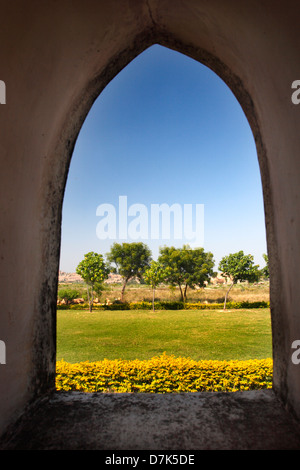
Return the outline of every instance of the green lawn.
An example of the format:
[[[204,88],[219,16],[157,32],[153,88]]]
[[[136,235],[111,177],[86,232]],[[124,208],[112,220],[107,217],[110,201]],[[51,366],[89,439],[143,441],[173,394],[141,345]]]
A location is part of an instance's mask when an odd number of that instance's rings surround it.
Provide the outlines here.
[[[57,310],[57,361],[62,359],[71,363],[86,361],[97,361],[105,359],[149,359],[164,352],[170,355],[189,357],[195,360],[207,359],[224,360],[233,360],[260,359],[272,357],[272,346],[270,313],[269,309],[251,309],[247,310],[233,310],[224,312],[219,310],[158,311],[153,313],[152,311],[96,311],[91,313],[87,311]]]

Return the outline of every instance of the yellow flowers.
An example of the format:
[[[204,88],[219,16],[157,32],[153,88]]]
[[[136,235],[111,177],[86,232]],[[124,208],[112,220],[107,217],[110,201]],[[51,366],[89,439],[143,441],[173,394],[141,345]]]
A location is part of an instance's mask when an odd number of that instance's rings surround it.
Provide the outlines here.
[[[169,356],[164,352],[162,355],[154,357],[149,360],[104,360],[96,362],[84,362],[72,364],[61,361],[57,362],[56,389],[64,391],[103,392],[133,392],[156,393],[171,393],[209,391],[221,391],[225,392],[272,388],[272,375],[273,363],[272,359],[251,360],[239,361],[221,361],[211,360],[196,361],[188,358]]]

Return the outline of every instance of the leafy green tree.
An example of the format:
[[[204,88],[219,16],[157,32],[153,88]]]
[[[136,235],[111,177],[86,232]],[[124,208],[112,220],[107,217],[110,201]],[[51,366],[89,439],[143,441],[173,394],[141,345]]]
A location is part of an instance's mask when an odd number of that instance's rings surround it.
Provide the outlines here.
[[[262,270],[261,269],[261,274],[263,278],[268,279],[269,277],[269,262],[267,254],[264,254],[262,255],[266,264]]]
[[[125,289],[129,280],[135,277],[142,279],[145,269],[148,268],[151,260],[151,252],[147,246],[141,242],[134,242],[132,243],[114,243],[112,246],[110,251],[107,255],[108,262],[116,265],[111,268],[123,277],[123,284],[121,294],[121,300],[123,303]]]
[[[146,269],[143,276],[146,283],[152,287],[153,293],[152,303],[153,311],[155,310],[154,304],[155,300],[155,290],[159,284],[161,284],[165,279],[168,273],[168,268],[163,268],[163,266],[157,261],[152,260],[150,264],[149,268]]]
[[[68,304],[73,300],[79,297],[80,295],[79,291],[74,289],[66,288],[62,288],[58,290],[58,298],[61,300],[63,300]]]
[[[89,307],[89,311],[92,312],[94,289],[96,284],[99,290],[99,285],[101,285],[108,276],[109,271],[106,266],[102,255],[94,252],[90,252],[84,255],[84,259],[79,263],[76,269],[76,273],[82,277],[86,283],[87,287],[87,292]]]
[[[226,308],[226,304],[229,293],[234,284],[235,284],[239,281],[246,281],[253,282],[258,280],[260,276],[259,265],[254,265],[253,256],[249,254],[246,256],[242,250],[238,252],[224,257],[223,257],[219,264],[219,270],[222,272],[222,276],[231,279],[231,284],[229,288],[226,293],[224,303],[224,311]]]
[[[186,302],[187,296],[187,291],[188,287],[193,289],[197,286],[202,287],[209,282],[214,275],[213,269],[214,265],[213,255],[209,252],[205,252],[203,248],[190,248],[189,245],[184,245],[183,248],[167,247],[160,248],[160,254],[157,260],[160,262],[164,269],[168,268],[168,272],[165,280],[172,286],[178,285],[181,297],[181,301]]]

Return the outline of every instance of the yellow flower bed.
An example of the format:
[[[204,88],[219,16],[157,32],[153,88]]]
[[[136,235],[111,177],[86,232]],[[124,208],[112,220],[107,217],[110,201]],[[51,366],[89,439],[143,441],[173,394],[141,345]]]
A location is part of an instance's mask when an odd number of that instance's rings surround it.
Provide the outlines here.
[[[56,389],[60,391],[107,392],[135,392],[156,393],[214,391],[220,391],[229,392],[234,391],[272,388],[272,375],[273,363],[272,359],[233,361],[227,361],[207,360],[197,361],[187,358],[169,356],[165,353],[149,360],[104,360],[96,362],[84,362],[73,364],[68,363],[62,360],[57,362]]]

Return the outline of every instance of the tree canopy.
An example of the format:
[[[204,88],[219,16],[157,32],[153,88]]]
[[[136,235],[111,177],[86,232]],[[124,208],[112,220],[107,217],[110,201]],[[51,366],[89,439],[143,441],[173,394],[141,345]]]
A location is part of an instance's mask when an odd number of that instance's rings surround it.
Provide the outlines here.
[[[180,287],[181,300],[185,302],[187,298],[187,288],[189,287],[193,289],[197,286],[202,287],[207,283],[209,283],[214,274],[213,270],[214,264],[213,254],[209,252],[205,252],[203,248],[190,248],[189,245],[184,245],[182,248],[168,247],[167,246],[160,249],[160,253],[158,260],[165,269],[168,268],[168,272],[165,280],[171,285]]]
[[[263,277],[267,279],[268,277],[269,279],[269,262],[268,255],[266,254],[264,254],[262,255],[266,264],[261,270],[261,273]]]
[[[165,268],[157,261],[152,260],[149,267],[146,269],[143,276],[146,283],[147,284],[151,286],[153,291],[153,297],[152,302],[153,310],[154,312],[155,290],[158,285],[162,283],[166,278],[168,274],[169,270],[168,268]]]
[[[219,265],[219,268],[222,273],[222,276],[231,279],[231,284],[226,294],[224,304],[224,310],[226,307],[226,303],[229,292],[233,285],[240,281],[246,281],[253,282],[258,280],[260,276],[259,265],[254,265],[253,256],[249,254],[246,256],[242,250],[240,251],[229,255],[222,258]]]
[[[142,279],[145,269],[148,268],[151,260],[151,252],[147,245],[141,242],[123,243],[122,244],[115,242],[111,247],[110,251],[107,255],[108,262],[114,265],[114,270],[123,277],[123,285],[121,293],[121,301],[123,301],[125,289],[127,284],[130,279],[137,277],[138,279]]]
[[[84,259],[79,263],[76,269],[76,273],[80,275],[83,278],[87,285],[87,290],[89,306],[89,310],[92,311],[93,301],[93,292],[96,284],[99,292],[101,286],[104,281],[108,276],[109,272],[108,268],[107,268],[102,255],[94,252],[90,252],[84,255]]]

